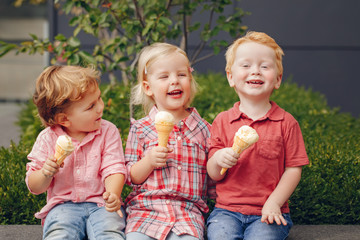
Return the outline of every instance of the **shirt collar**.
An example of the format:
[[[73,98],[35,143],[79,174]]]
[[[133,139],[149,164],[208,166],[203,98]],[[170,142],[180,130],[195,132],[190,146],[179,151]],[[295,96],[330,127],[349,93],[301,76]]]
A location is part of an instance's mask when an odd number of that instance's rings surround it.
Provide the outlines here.
[[[263,118],[259,119],[259,121],[262,120],[268,119],[274,121],[279,121],[284,119],[284,117],[285,111],[276,104],[275,102],[271,101],[270,100],[271,106],[271,108],[266,114]],[[240,103],[240,100],[239,102],[236,102],[230,110],[230,123],[231,123],[242,118],[247,118],[246,114],[240,111],[239,107]]]
[[[101,133],[101,126],[98,130],[91,132],[88,133],[84,138],[81,143],[83,145],[85,144],[94,138],[94,136],[95,136]],[[55,133],[57,136],[57,137],[61,135],[68,135],[63,129],[60,125],[56,125],[52,127],[52,129]],[[72,140],[75,140],[75,142],[79,142],[77,140],[72,138]],[[103,119],[100,121],[104,121]],[[102,122],[101,125],[103,124]]]
[[[190,113],[190,115],[184,119],[182,120],[187,127],[192,131],[194,130],[200,121],[202,121],[200,116],[196,109],[194,108],[189,108],[187,109]],[[149,113],[149,116],[153,123],[155,121],[155,117],[156,115],[159,111],[156,106],[153,106]]]

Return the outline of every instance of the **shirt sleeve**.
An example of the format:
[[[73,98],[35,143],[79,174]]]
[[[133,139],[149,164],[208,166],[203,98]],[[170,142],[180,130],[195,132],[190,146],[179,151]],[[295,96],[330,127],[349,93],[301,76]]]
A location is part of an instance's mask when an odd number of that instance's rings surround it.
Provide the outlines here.
[[[28,188],[31,193],[35,194],[29,187],[28,182],[28,178],[31,173],[35,171],[40,170],[43,166],[47,158],[54,154],[54,150],[55,146],[51,147],[50,144],[54,144],[50,136],[49,137],[48,129],[44,129],[38,136],[35,142],[31,151],[28,155],[27,158],[31,161],[26,164],[26,174],[25,181]]]
[[[211,131],[210,142],[210,146],[208,158],[210,159],[215,152],[225,147],[225,145],[222,138],[221,139],[222,133],[218,130],[221,129],[220,124],[221,126],[220,118],[216,117],[218,118],[215,118],[212,124]]]
[[[285,150],[286,148],[285,155],[285,167],[292,167],[301,166],[309,164],[309,160],[307,155],[305,146],[301,130],[299,125],[297,121],[291,116],[291,120],[287,130],[284,134]]]
[[[127,172],[125,166],[125,162],[123,149],[120,134],[118,130],[114,124],[110,124],[106,132],[104,148],[102,152],[101,174],[103,183],[107,176],[114,174],[119,174],[117,173],[123,174],[127,178]]]
[[[138,127],[134,124],[133,124],[130,129],[129,133],[125,150],[125,163],[128,174],[127,180],[127,184],[132,185],[133,185],[131,179],[130,174],[130,170],[133,165],[139,160],[143,153],[143,141],[142,141],[137,133],[138,131]]]

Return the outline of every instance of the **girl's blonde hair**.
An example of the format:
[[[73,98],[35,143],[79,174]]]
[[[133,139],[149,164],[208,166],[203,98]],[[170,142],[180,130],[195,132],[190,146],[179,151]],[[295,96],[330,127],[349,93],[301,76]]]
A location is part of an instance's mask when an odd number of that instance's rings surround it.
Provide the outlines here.
[[[279,74],[283,75],[282,55],[283,57],[284,53],[280,46],[275,42],[275,40],[266,34],[261,32],[259,32],[249,31],[245,36],[238,39],[234,41],[234,43],[230,46],[226,52],[225,57],[226,55],[226,64],[225,71],[227,72],[231,72],[231,68],[234,63],[236,54],[236,51],[239,46],[240,45],[247,42],[253,42],[267,46],[273,49],[275,53],[276,60],[276,64]]]
[[[145,47],[141,50],[139,59],[138,63],[137,80],[138,80],[137,84],[133,87],[131,95],[131,103],[137,105],[142,105],[147,115],[155,103],[153,99],[145,94],[143,81],[147,81],[146,76],[146,69],[150,68],[151,64],[160,58],[166,57],[173,53],[178,53],[184,55],[188,59],[187,55],[183,50],[176,46],[171,44],[165,43],[156,43]],[[191,103],[194,98],[197,91],[197,84],[191,72],[190,62],[188,61],[188,70],[190,75],[191,81],[191,86],[190,99],[186,107],[189,107]]]
[[[93,68],[92,67],[86,68],[78,66],[49,66],[40,75],[36,81],[36,85],[35,92],[33,96],[33,101],[37,107],[39,116],[44,126],[52,126],[56,124],[55,115],[58,113],[62,112],[72,103],[81,99],[88,90],[94,89],[99,86],[100,80],[100,73]]]

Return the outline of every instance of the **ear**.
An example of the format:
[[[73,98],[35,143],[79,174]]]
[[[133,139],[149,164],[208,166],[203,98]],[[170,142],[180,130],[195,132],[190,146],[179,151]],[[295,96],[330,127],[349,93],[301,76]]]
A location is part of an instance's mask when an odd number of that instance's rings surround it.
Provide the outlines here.
[[[279,74],[276,80],[275,87],[273,88],[278,89],[279,89],[282,81],[282,74]]]
[[[147,96],[152,97],[153,95],[153,91],[152,93],[151,87],[148,81],[143,81],[143,87],[144,91]]]
[[[230,87],[234,87],[235,83],[234,85],[233,77],[231,72],[227,71],[226,73],[227,75],[227,79],[230,86]]]
[[[70,121],[68,119],[66,114],[64,113],[58,113],[55,115],[55,119],[56,123],[64,127],[69,127],[70,125]]]

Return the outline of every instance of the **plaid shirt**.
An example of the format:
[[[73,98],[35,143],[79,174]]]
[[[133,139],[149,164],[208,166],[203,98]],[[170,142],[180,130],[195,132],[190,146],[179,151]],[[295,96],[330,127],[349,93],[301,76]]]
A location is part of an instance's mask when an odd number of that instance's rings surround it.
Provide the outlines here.
[[[204,228],[204,221],[203,214],[209,210],[206,204],[206,199],[208,180],[206,168],[209,145],[210,129],[210,124],[200,117],[197,111],[193,108],[190,108],[191,114],[176,125],[170,135],[168,146],[173,149],[173,152],[169,153],[166,167],[155,169],[143,183],[139,185],[131,184],[130,173],[127,181],[133,186],[133,191],[126,200],[128,217],[127,220],[126,233],[135,232],[139,232],[156,239],[166,239],[166,237],[172,230],[176,235],[187,234],[203,240]],[[158,138],[154,123],[155,116],[158,111],[156,107],[153,107],[148,116],[132,123],[125,152],[125,160],[127,169],[129,173],[133,164],[140,160],[147,154],[149,150],[158,145]]]

